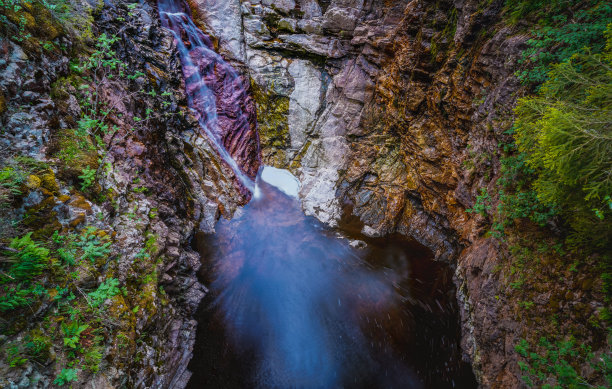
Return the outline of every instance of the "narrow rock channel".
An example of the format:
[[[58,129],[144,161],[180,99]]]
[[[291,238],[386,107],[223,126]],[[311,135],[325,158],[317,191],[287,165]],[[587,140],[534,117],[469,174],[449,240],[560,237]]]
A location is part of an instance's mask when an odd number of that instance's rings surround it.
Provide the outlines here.
[[[189,6],[179,1],[160,0],[158,6],[163,25],[173,32],[180,53],[189,105],[203,132],[223,161],[231,168],[250,203],[237,211],[232,220],[219,222],[213,235],[196,234],[194,245],[200,252],[203,263],[201,278],[211,289],[201,308],[197,348],[189,369],[194,373],[188,387],[304,387],[409,388],[476,387],[469,365],[460,359],[458,316],[450,269],[433,261],[433,255],[419,244],[403,239],[384,238],[374,239],[361,235],[348,218],[343,220],[342,229],[330,230],[314,218],[304,216],[298,195],[300,183],[290,172],[272,167],[263,167],[255,182],[251,179],[259,163],[258,133],[251,128],[250,103],[241,76],[212,49],[212,42],[191,20]]]
[[[451,271],[445,264],[433,261],[430,251],[415,242],[398,236],[374,239],[352,235],[350,229],[329,230],[314,218],[304,216],[298,200],[259,178],[257,185],[258,195],[230,221],[220,220],[213,235],[199,234],[193,241],[203,260],[201,280],[211,287],[200,308],[198,332],[194,357],[189,366],[193,374],[188,388],[298,387],[311,388],[476,388],[476,383],[469,365],[461,361],[459,347],[460,333]]]
[[[604,0],[0,0],[0,388],[20,389],[349,388],[439,388],[612,387],[612,136],[612,7]]]

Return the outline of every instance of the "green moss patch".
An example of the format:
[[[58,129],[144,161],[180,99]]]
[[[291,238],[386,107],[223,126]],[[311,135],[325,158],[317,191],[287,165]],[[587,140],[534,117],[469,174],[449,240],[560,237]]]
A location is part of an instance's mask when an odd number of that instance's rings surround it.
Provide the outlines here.
[[[289,148],[290,142],[288,120],[289,105],[290,101],[288,97],[275,94],[272,87],[265,90],[254,82],[251,82],[253,96],[257,105],[257,110],[260,140],[265,162],[269,164],[284,164],[285,158],[285,149]]]

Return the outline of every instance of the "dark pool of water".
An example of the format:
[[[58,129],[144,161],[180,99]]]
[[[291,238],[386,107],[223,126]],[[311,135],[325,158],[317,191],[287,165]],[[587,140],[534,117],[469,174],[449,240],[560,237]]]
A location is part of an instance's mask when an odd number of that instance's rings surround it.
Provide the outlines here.
[[[345,236],[367,242],[367,248],[350,247],[348,240],[325,228],[314,219],[303,215],[298,202],[265,183],[259,183],[263,195],[249,204],[231,221],[219,221],[216,235],[197,234],[193,243],[201,254],[203,265],[200,277],[211,291],[203,300],[198,315],[199,324],[193,358],[188,367],[193,373],[188,388],[248,388],[252,387],[313,388],[473,388],[477,386],[469,365],[462,361],[459,347],[460,333],[452,271],[445,264],[433,261],[431,252],[416,242],[397,235],[381,238],[368,238],[359,234],[360,226],[357,220],[346,218],[340,228]]]

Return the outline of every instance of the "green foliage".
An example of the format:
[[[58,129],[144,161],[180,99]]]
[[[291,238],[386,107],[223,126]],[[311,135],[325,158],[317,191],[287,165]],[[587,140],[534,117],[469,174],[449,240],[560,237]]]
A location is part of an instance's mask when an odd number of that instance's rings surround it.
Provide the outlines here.
[[[56,385],[62,386],[67,384],[78,380],[78,369],[70,368],[64,368],[56,378],[53,383]]]
[[[99,344],[103,338],[100,337],[96,337],[95,344],[86,351],[83,356],[84,362],[84,368],[91,372],[95,374],[99,371],[101,361],[104,355],[104,347]]]
[[[549,75],[549,79],[542,87],[537,96],[520,99],[516,109],[515,136],[519,151],[525,154],[526,163],[535,173],[533,184],[538,200],[549,206],[559,205],[574,230],[574,243],[579,245],[582,239],[600,249],[609,244],[612,215],[609,198],[612,191],[612,135],[612,45],[608,45],[605,55],[588,53],[575,55],[568,61],[554,66]],[[608,33],[612,37],[612,29]]]
[[[50,339],[39,332],[25,337],[24,350],[26,355],[30,358],[36,361],[40,362],[44,362],[48,356],[51,345]]]
[[[4,312],[28,305],[30,301],[29,297],[31,293],[30,289],[10,288],[4,288],[5,295],[0,296],[0,312]]]
[[[0,0],[0,23],[3,25],[11,25],[11,22],[15,22],[17,29],[11,37],[14,41],[21,42],[30,38],[31,34],[26,31],[27,19],[23,12],[23,7],[32,3],[32,0]]]
[[[98,38],[96,44],[96,49],[77,69],[81,72],[88,70],[94,71],[99,76],[98,72],[103,72],[106,77],[114,71],[123,71],[127,66],[118,59],[115,52],[111,47],[120,39],[116,36],[109,36],[103,32]]]
[[[539,84],[547,80],[551,65],[567,61],[574,55],[582,52],[584,47],[589,47],[592,53],[598,53],[602,51],[605,45],[605,41],[602,37],[607,25],[612,22],[612,7],[609,2],[598,0],[506,0],[506,12],[512,22],[527,18],[537,21],[537,26],[532,32],[533,38],[528,41],[529,48],[523,52],[522,62],[525,68],[516,74],[526,84]]]
[[[54,29],[60,27],[64,33],[68,33],[78,40],[87,40],[94,37],[91,30],[93,21],[92,13],[94,8],[89,3],[77,0],[0,0],[0,23],[12,33],[11,39],[22,42],[32,37],[32,32],[28,29],[33,27],[31,20],[35,20],[37,25],[34,29],[35,35],[42,39],[54,39],[58,32]],[[16,30],[10,23],[17,26]],[[54,24],[52,29],[47,28]]]
[[[114,278],[108,278],[101,284],[99,286],[96,291],[89,293],[88,295],[90,299],[92,307],[96,308],[103,304],[106,300],[115,296],[119,294],[121,291],[119,288],[119,281]]]
[[[82,175],[78,177],[83,181],[81,185],[81,190],[85,190],[92,186],[94,184],[96,177],[96,169],[92,169],[89,167],[85,167],[82,171]]]
[[[24,175],[13,167],[11,166],[6,166],[0,170],[0,203],[7,202],[10,198],[10,196],[17,196],[21,195],[21,191],[20,187],[25,179]]]
[[[31,0],[0,0],[0,7],[4,10],[8,10],[13,12],[17,12],[21,10],[23,4],[27,4],[31,3]]]
[[[77,320],[68,324],[62,322],[61,328],[64,335],[63,341],[64,345],[72,349],[76,349],[78,347],[80,340],[80,336],[82,332],[89,328],[89,325],[85,324],[80,324]]]
[[[23,195],[24,185],[29,175],[48,169],[46,164],[28,157],[20,156],[1,161],[3,166],[0,170],[0,208],[8,206],[10,201]]]
[[[31,232],[22,237],[13,239],[9,247],[14,250],[8,252],[10,266],[8,273],[13,280],[20,281],[29,280],[42,272],[49,260],[49,250],[41,246],[31,239]]]
[[[466,209],[466,212],[471,213],[477,213],[486,218],[487,212],[491,207],[491,199],[486,188],[480,188],[480,195],[477,196],[476,201],[474,207],[470,209]]]
[[[150,232],[149,231],[146,235],[145,245],[145,249],[147,253],[151,254],[155,253],[158,249],[158,242],[157,244],[158,238],[159,238],[157,234]]]
[[[521,371],[525,374],[522,378],[529,387],[554,388],[576,388],[591,387],[605,389],[612,383],[612,356],[605,353],[596,358],[589,347],[583,344],[577,345],[574,339],[552,342],[542,336],[537,346],[532,346],[524,338],[515,346],[515,350],[523,359],[519,364]],[[575,366],[581,363],[587,363],[603,376],[608,385],[596,385],[588,382],[577,373]]]
[[[57,251],[58,255],[58,256],[62,261],[65,265],[71,266],[75,265],[76,261],[76,253],[74,249],[60,247]]]
[[[557,214],[554,206],[547,206],[541,203],[538,198],[536,192],[532,190],[518,191],[511,194],[507,194],[501,189],[499,194],[498,215],[499,219],[504,221],[504,227],[511,220],[526,218],[543,227]]]
[[[23,365],[28,362],[28,359],[22,354],[19,345],[13,345],[7,348],[7,361],[10,367],[17,367]]]
[[[96,228],[88,228],[80,238],[80,241],[76,243],[76,246],[81,248],[83,252],[81,259],[84,260],[88,260],[95,264],[97,259],[107,256],[112,251],[108,248],[112,243],[108,241],[108,237],[99,238],[96,234]]]

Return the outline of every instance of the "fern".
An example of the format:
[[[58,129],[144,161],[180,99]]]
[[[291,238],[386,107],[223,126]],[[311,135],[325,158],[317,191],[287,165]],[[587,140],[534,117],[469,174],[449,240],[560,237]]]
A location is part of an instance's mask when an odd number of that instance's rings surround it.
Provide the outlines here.
[[[81,235],[80,241],[75,244],[83,250],[83,254],[81,259],[86,260],[84,259],[90,260],[93,264],[99,258],[103,257],[110,254],[111,250],[109,248],[112,242],[107,242],[103,243],[94,233],[95,229],[89,229],[82,237]]]
[[[109,278],[99,285],[96,291],[89,293],[88,295],[90,298],[92,307],[96,308],[103,304],[106,300],[115,296],[119,294],[121,291],[118,286],[119,286],[119,281],[114,278]]]
[[[31,280],[35,276],[41,274],[49,260],[49,250],[40,246],[31,239],[31,232],[20,238],[14,238],[9,247],[15,251],[8,251],[9,261],[12,265],[9,270],[10,277],[17,281]]]

